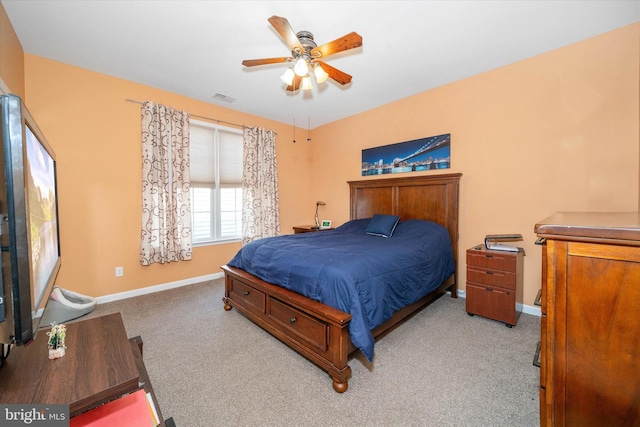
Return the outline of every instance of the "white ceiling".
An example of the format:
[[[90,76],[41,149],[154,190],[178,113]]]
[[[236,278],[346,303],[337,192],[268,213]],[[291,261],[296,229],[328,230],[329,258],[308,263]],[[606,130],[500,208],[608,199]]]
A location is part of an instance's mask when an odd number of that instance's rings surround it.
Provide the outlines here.
[[[390,102],[582,40],[635,22],[640,21],[640,1],[595,0],[545,1],[267,1],[72,0],[1,0],[25,52],[187,96],[195,99],[289,124],[295,119],[299,126],[313,128]],[[286,17],[295,31],[312,31],[319,46],[354,31],[363,37],[363,47],[326,57],[327,63],[353,76],[351,84],[342,86],[330,80],[309,92],[288,93],[279,78],[288,65],[284,63],[248,68],[241,65],[243,59],[289,56],[290,50],[266,19],[273,15]],[[233,104],[213,99],[216,92],[234,98]]]

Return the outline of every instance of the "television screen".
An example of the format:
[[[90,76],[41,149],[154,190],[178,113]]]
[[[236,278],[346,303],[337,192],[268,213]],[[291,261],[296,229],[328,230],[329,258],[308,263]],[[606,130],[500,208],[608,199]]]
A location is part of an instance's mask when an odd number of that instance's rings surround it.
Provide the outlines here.
[[[0,290],[0,344],[25,344],[34,338],[39,326],[39,320],[54,284],[61,265],[57,203],[56,158],[54,153],[20,98],[13,95],[0,96],[1,106],[0,135],[2,139],[0,169],[0,241],[2,249],[2,286]]]
[[[44,147],[38,140],[28,125],[25,127],[27,163],[26,174],[28,179],[26,184],[28,197],[27,202],[28,224],[32,267],[31,271],[33,308],[36,312],[40,307],[59,256],[58,243],[56,201],[56,183],[55,164],[53,159]]]

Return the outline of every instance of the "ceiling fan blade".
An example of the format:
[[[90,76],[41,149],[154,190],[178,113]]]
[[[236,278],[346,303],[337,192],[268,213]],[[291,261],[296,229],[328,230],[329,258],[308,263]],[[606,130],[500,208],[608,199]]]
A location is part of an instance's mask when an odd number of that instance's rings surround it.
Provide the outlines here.
[[[322,69],[328,74],[330,78],[339,83],[343,85],[351,82],[352,76],[337,69],[324,62],[316,60],[315,62],[322,66]]]
[[[277,63],[288,62],[294,59],[291,57],[280,57],[276,58],[265,58],[261,59],[243,60],[242,65],[249,67]]]
[[[301,83],[302,77],[295,75],[294,76],[293,84],[292,85],[288,85],[286,89],[288,91],[297,91],[299,88]]]
[[[319,58],[325,57],[336,53],[355,48],[362,46],[362,37],[356,33],[352,32],[340,38],[312,49],[310,53],[312,57]]]
[[[301,44],[294,31],[290,25],[287,19],[283,17],[279,17],[274,15],[268,19],[268,20],[274,28],[281,36],[292,51],[300,52],[304,52],[304,48]]]

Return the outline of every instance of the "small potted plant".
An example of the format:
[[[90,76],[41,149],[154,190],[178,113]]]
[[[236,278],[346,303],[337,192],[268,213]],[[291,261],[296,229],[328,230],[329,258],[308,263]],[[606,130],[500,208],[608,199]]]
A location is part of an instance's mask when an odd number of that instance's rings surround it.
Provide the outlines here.
[[[52,328],[50,332],[47,332],[47,336],[49,337],[48,343],[49,355],[49,359],[55,359],[64,356],[66,347],[65,343],[66,335],[66,326],[62,324],[57,324],[52,322]]]

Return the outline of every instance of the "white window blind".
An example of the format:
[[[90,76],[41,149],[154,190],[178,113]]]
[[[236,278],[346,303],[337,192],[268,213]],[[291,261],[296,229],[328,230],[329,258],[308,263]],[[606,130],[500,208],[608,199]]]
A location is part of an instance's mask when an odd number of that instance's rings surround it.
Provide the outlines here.
[[[215,165],[215,134],[214,129],[198,126],[192,123],[190,131],[190,159],[191,163],[190,174],[191,184],[198,184],[215,186],[215,178],[216,174]]]
[[[242,200],[242,179],[243,137],[241,131],[192,120],[190,132],[190,150],[191,170],[193,243],[200,244],[241,238],[242,226],[241,218]]]
[[[242,135],[235,134],[219,130],[220,144],[219,150],[221,159],[224,159],[220,166],[220,182],[222,186],[242,187],[242,166],[243,152]]]

